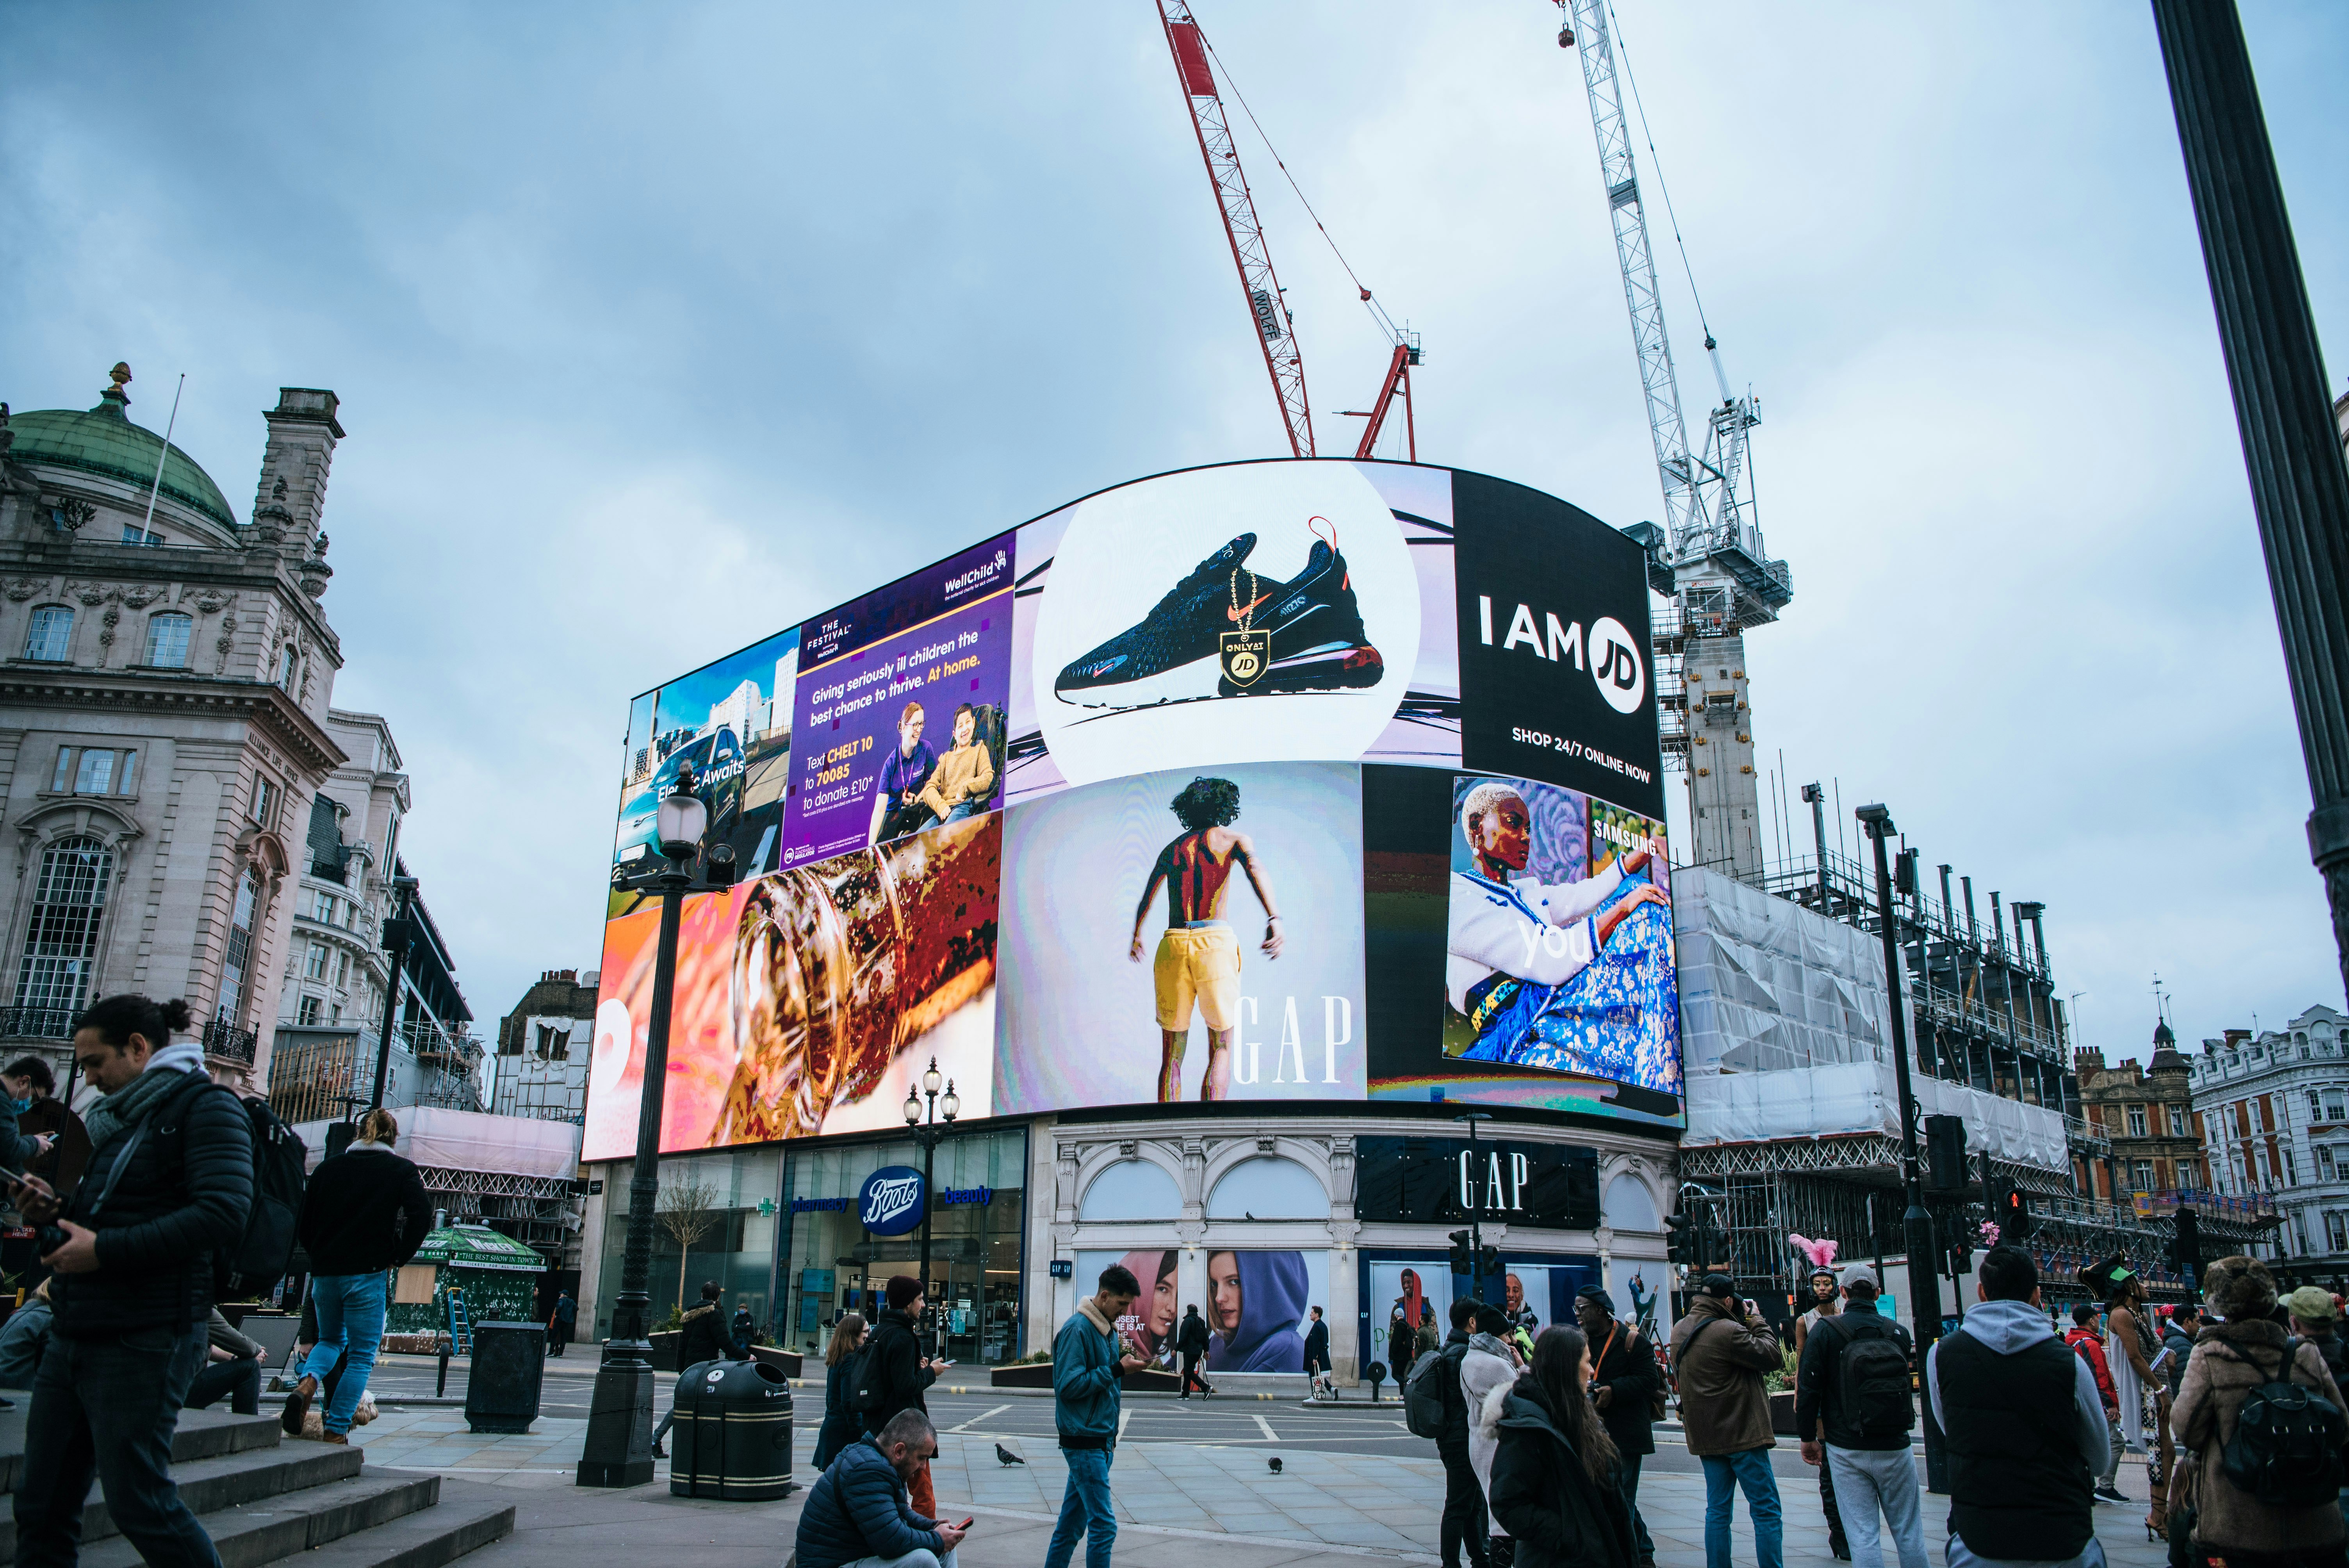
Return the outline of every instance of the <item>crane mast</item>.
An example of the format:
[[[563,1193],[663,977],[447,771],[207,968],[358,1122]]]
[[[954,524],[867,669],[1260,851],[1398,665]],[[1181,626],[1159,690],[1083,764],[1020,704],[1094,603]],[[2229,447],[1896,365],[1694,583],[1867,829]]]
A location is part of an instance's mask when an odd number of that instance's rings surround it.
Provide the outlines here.
[[[1301,356],[1216,83],[1201,34],[1185,0],[1157,0],[1169,46],[1226,233],[1294,457],[1310,458],[1316,455]]]
[[[1745,629],[1772,622],[1792,595],[1787,563],[1768,559],[1754,507],[1747,432],[1759,421],[1757,399],[1732,394],[1711,334],[1703,341],[1722,397],[1708,411],[1702,453],[1690,450],[1608,16],[1608,0],[1560,0],[1569,15],[1558,36],[1559,46],[1578,48],[1665,508],[1666,530],[1645,526],[1630,531],[1648,548],[1650,585],[1673,598],[1673,613],[1658,620],[1654,639],[1661,738],[1667,763],[1687,775],[1695,862],[1747,881],[1762,872],[1758,788],[1743,637]]]

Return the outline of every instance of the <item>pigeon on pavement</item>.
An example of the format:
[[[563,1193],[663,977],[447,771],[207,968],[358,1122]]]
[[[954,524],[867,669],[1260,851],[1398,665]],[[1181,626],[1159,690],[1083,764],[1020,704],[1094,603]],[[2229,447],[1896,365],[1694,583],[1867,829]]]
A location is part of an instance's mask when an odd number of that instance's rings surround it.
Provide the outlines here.
[[[1009,1450],[999,1441],[995,1446],[995,1452],[1002,1466],[1025,1465],[1024,1459]]]
[[[1273,1475],[1279,1475],[1282,1471],[1282,1460],[1278,1456],[1268,1459],[1268,1469]]]

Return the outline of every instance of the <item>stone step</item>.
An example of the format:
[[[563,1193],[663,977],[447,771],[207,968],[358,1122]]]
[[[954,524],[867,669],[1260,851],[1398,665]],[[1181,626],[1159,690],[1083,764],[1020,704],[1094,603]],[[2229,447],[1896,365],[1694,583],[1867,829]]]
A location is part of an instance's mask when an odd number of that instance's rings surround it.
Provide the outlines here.
[[[222,1410],[181,1411],[173,1440],[172,1460],[177,1464],[280,1445],[284,1435],[274,1416],[237,1416]],[[16,1491],[26,1443],[24,1435],[30,1394],[13,1390],[6,1395],[16,1402],[13,1408],[0,1409],[0,1496]]]
[[[224,1568],[258,1568],[432,1508],[438,1500],[440,1478],[363,1470],[357,1477],[221,1509],[200,1516]],[[141,1556],[129,1541],[118,1535],[80,1553],[81,1568],[140,1568]]]
[[[325,1545],[302,1560],[302,1568],[439,1568],[476,1549],[512,1533],[517,1514],[513,1504],[469,1499],[443,1502]]]
[[[305,1443],[247,1449],[172,1465],[171,1477],[186,1504],[198,1515],[356,1477],[361,1470],[365,1452],[359,1448]],[[94,1483],[83,1513],[84,1543],[114,1537],[118,1532],[99,1487]],[[0,1566],[14,1563],[16,1554],[16,1523],[12,1513],[0,1518]]]

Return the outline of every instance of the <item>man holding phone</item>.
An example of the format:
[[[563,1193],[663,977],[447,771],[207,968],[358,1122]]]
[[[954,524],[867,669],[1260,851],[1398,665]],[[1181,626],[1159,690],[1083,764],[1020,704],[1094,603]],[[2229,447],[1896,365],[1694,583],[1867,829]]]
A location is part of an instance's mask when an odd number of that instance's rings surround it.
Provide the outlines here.
[[[1123,1344],[1116,1326],[1141,1294],[1134,1274],[1122,1264],[1112,1264],[1098,1276],[1096,1295],[1081,1301],[1056,1336],[1053,1350],[1056,1429],[1067,1467],[1067,1483],[1059,1520],[1048,1549],[1044,1568],[1068,1568],[1080,1533],[1087,1535],[1086,1568],[1109,1568],[1117,1529],[1108,1477],[1120,1424],[1123,1376],[1148,1365],[1148,1359]]]
[[[795,1541],[795,1560],[800,1568],[956,1568],[955,1550],[974,1521],[949,1525],[933,1521],[912,1507],[909,1486],[936,1451],[936,1430],[925,1412],[908,1408],[896,1414],[874,1436],[849,1445],[815,1482],[800,1518]]]
[[[1752,1519],[1758,1568],[1784,1568],[1782,1506],[1768,1453],[1775,1444],[1764,1373],[1783,1367],[1783,1353],[1775,1334],[1749,1299],[1738,1297],[1730,1274],[1706,1274],[1692,1298],[1690,1312],[1671,1330],[1671,1362],[1677,1372],[1687,1450],[1701,1460],[1706,1480],[1705,1543],[1707,1568],[1731,1568],[1731,1516],[1735,1492],[1744,1491]]]

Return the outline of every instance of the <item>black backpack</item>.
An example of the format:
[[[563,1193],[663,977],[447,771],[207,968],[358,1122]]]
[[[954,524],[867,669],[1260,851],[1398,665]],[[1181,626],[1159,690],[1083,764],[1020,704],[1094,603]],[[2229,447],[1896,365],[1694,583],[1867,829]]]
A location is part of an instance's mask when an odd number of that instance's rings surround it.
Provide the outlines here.
[[[1890,1439],[1908,1432],[1915,1423],[1909,1360],[1892,1328],[1873,1311],[1872,1303],[1862,1319],[1840,1326],[1840,1336],[1845,1341],[1837,1361],[1837,1392],[1845,1418],[1866,1438]]]
[[[2281,1357],[2274,1379],[2251,1387],[2240,1408],[2235,1434],[2226,1444],[2221,1457],[2223,1472],[2232,1484],[2269,1506],[2306,1508],[2337,1500],[2343,1479],[2341,1449],[2348,1428],[2342,1412],[2314,1388],[2289,1381],[2289,1364],[2295,1351],[2288,1346]],[[2256,1371],[2261,1370],[2247,1346],[2228,1347]]]
[[[306,1181],[306,1145],[260,1099],[243,1100],[253,1140],[253,1200],[243,1238],[237,1247],[215,1254],[215,1284],[221,1294],[233,1296],[250,1295],[267,1289],[287,1273],[297,1239],[297,1228]]]

